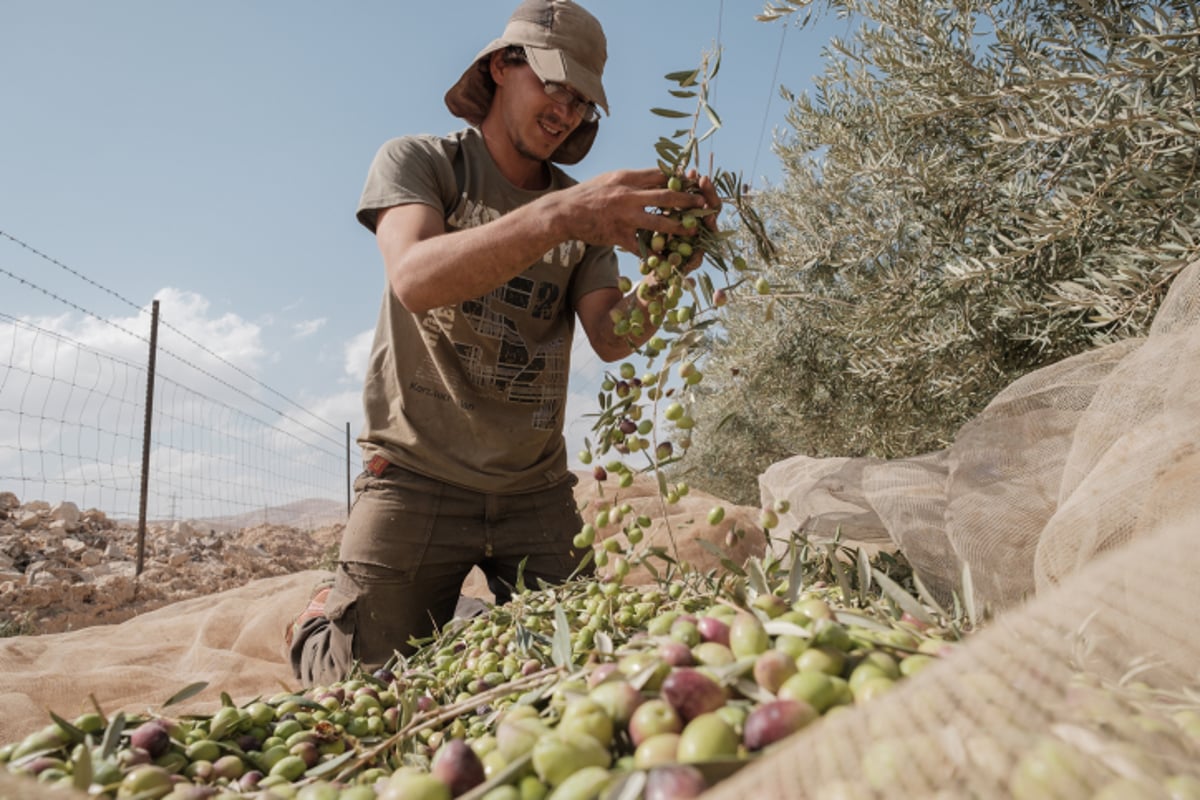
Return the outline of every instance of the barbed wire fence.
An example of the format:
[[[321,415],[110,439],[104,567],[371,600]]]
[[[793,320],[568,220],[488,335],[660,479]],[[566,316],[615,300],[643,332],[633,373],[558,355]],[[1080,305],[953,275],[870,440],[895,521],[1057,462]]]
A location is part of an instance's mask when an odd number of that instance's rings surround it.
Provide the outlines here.
[[[158,320],[158,300],[152,313],[0,229],[0,276],[39,293],[88,318],[92,328],[104,332],[83,341],[51,329],[30,316],[15,316],[0,299],[0,493],[11,492],[21,501],[72,502],[82,509],[98,509],[117,521],[193,521],[218,529],[268,523],[310,528],[345,514],[349,501],[350,431],[315,415],[229,362],[171,323],[169,307]],[[131,330],[6,267],[17,259],[55,267],[133,307],[146,329]],[[15,296],[13,292],[0,290],[0,298]],[[159,326],[165,335],[156,341]]]

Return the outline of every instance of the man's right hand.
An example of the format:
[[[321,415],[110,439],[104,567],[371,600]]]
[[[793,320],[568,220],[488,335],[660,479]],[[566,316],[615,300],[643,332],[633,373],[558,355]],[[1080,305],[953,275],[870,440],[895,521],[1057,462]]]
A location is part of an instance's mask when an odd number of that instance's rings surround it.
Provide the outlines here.
[[[657,168],[639,170],[621,170],[605,173],[568,189],[543,198],[558,207],[553,213],[563,219],[568,239],[577,239],[593,245],[608,245],[622,248],[635,254],[639,252],[638,233],[642,229],[670,236],[690,234],[678,220],[659,213],[658,209],[687,209],[719,206],[714,191],[695,193],[667,189],[668,178]]]

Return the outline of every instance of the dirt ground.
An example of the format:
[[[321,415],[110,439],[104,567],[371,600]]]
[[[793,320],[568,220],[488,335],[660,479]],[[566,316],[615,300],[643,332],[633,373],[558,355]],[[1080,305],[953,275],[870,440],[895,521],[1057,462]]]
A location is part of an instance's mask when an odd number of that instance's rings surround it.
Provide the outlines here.
[[[58,633],[103,624],[114,624],[173,603],[236,588],[256,580],[315,569],[332,569],[344,522],[329,523],[342,513],[322,518],[306,512],[302,517],[312,523],[311,530],[276,524],[213,527],[211,523],[183,522],[147,525],[141,573],[137,574],[138,537],[136,527],[112,520],[96,509],[82,511],[69,501],[55,506],[36,500],[22,503],[13,493],[0,491],[0,636]],[[716,498],[696,492],[664,511],[654,476],[640,476],[632,487],[617,493],[589,478],[580,482],[575,494],[586,519],[613,505],[617,496],[628,505],[628,516],[645,515],[655,520],[645,534],[646,542],[674,551],[677,558],[703,569],[717,564],[716,551],[738,563],[764,552],[761,537],[733,536],[733,529],[754,530],[758,509],[732,506],[722,523],[712,525],[705,520]],[[492,600],[482,573],[476,567],[464,582],[463,595]],[[597,549],[606,538],[622,534],[616,513],[609,524],[598,529]],[[652,577],[637,567],[626,582],[645,583]]]
[[[118,623],[168,604],[237,587],[257,579],[328,566],[343,529],[341,523],[304,531],[281,525],[261,525],[228,531],[211,530],[185,522],[148,526],[144,548],[142,573],[137,575],[137,529],[116,523],[97,510],[80,511],[67,502],[54,507],[39,501],[20,504],[12,493],[0,493],[0,635],[57,633],[97,625]]]

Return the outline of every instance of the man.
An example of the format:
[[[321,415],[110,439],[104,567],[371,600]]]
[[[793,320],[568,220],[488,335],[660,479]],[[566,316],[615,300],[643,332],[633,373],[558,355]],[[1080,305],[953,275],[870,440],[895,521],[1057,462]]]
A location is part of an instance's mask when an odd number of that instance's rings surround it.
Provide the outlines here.
[[[683,226],[655,209],[719,206],[711,181],[701,180],[702,195],[669,191],[658,169],[619,171],[577,184],[554,164],[574,164],[586,155],[599,129],[598,108],[609,109],[602,81],[607,42],[598,20],[571,0],[526,0],[515,10],[502,36],[484,48],[444,98],[449,109],[472,126],[446,137],[408,136],[385,143],[372,164],[356,216],[375,233],[388,277],[364,390],[365,428],[359,439],[366,464],[342,541],[334,584],[320,588],[289,631],[289,654],[297,677],[309,685],[342,679],[354,664],[374,669],[453,616],[463,580],[474,564],[482,567],[499,602],[507,600],[523,559],[525,583],[564,581],[580,563],[570,541],[581,527],[563,434],[571,342],[576,316],[595,352],[606,361],[622,359],[640,342],[615,335],[611,313],[641,304],[636,292],[621,294],[614,246],[637,252],[638,230],[684,235]]]

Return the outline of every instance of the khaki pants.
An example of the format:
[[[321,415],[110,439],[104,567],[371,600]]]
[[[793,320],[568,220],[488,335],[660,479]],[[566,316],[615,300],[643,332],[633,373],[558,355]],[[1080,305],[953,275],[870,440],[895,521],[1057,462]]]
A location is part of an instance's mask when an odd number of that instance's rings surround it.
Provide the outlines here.
[[[523,559],[525,586],[536,590],[539,580],[559,584],[573,573],[585,553],[574,550],[571,541],[582,525],[572,489],[577,480],[571,475],[559,485],[532,494],[489,495],[452,486],[389,464],[377,475],[367,470],[355,482],[356,497],[343,536],[334,584],[325,607],[326,616],[307,621],[293,639],[290,655],[294,672],[306,687],[343,680],[355,663],[370,671],[380,667],[397,652],[411,653],[410,638],[423,638],[452,619],[464,579],[474,565],[480,565],[499,604],[508,601]]]

